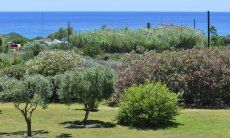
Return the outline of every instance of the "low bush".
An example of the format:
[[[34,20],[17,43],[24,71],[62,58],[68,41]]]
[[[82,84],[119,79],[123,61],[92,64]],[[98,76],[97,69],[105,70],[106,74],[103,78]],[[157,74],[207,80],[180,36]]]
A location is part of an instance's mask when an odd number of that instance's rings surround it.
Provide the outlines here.
[[[4,54],[0,55],[0,69],[2,69],[11,65],[11,62],[9,58]]]
[[[85,46],[83,49],[83,51],[84,55],[94,57],[98,55],[102,52],[101,48],[97,46]]]
[[[139,86],[134,86],[129,88],[124,94],[119,105],[119,111],[117,117],[118,123],[124,125],[134,126],[139,127],[158,127],[158,126],[167,124],[174,119],[175,116],[179,114],[179,108],[178,104],[177,95],[176,94],[171,92],[166,86],[166,85],[160,83],[150,84],[152,83],[147,83],[147,84]]]
[[[201,106],[221,106],[226,104],[230,106],[230,57],[230,50],[224,49],[193,49],[191,50],[184,50],[177,52],[169,52],[157,53],[152,51],[146,52],[142,55],[134,54],[127,54],[123,61],[123,65],[117,69],[117,93],[115,96],[115,98],[119,99],[120,93],[126,89],[134,84],[144,84],[147,78],[153,82],[160,81],[166,83],[169,88],[173,91],[183,93],[182,99],[186,105]]]
[[[164,27],[148,29],[126,30],[125,29],[121,30],[105,29],[86,32],[76,34],[71,37],[71,44],[79,48],[83,48],[87,46],[91,46],[93,50],[97,47],[104,51],[109,53],[122,52],[122,53],[127,52],[134,50],[138,52],[142,52],[147,49],[150,50],[156,50],[160,52],[164,50],[183,49],[189,49],[194,47],[197,45],[203,46],[205,42],[204,34],[196,30],[189,28],[185,27],[171,26],[164,26]]]

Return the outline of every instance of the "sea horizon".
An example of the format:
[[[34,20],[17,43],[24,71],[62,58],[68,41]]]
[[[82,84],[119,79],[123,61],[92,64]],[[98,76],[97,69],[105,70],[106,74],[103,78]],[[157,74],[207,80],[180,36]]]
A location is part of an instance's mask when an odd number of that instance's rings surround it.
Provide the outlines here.
[[[70,21],[71,25],[74,29],[75,32],[89,31],[101,28],[102,26],[106,26],[109,28],[118,29],[127,27],[133,29],[144,28],[149,21],[153,27],[159,26],[163,24],[170,24],[186,26],[190,27],[194,27],[194,19],[195,21],[195,27],[205,33],[207,32],[207,12],[201,12],[199,11],[195,12],[185,11],[187,12],[177,11],[179,12],[173,11],[169,12],[165,11],[0,11],[0,34],[6,34],[11,32],[15,32],[29,38],[33,38],[39,36],[47,37],[48,34],[58,31],[59,28],[68,26],[68,21]],[[230,12],[211,12],[211,25],[216,26],[217,30],[220,35],[230,35],[230,25],[227,23],[230,22]]]

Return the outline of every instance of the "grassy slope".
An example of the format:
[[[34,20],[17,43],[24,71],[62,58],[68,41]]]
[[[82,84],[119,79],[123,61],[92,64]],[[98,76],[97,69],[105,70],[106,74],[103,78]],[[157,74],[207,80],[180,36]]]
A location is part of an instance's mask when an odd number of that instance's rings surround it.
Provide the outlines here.
[[[121,138],[150,137],[230,137],[230,110],[183,110],[181,115],[177,117],[177,121],[180,125],[176,127],[172,127],[163,129],[151,130],[139,130],[126,127],[119,126],[119,125],[113,128],[99,128],[77,129],[69,129],[60,124],[66,121],[70,121],[81,120],[83,117],[83,112],[80,110],[76,110],[82,108],[76,105],[72,106],[68,109],[65,105],[50,105],[48,109],[44,110],[38,109],[34,114],[32,122],[33,130],[44,130],[50,132],[47,134],[43,134],[42,137],[56,137],[62,135],[63,133],[65,137],[69,136],[76,137],[97,137],[95,138],[104,137],[123,137]],[[17,110],[15,110],[12,104],[0,104],[0,110],[3,110],[0,114],[0,137],[6,137],[6,135],[2,135],[1,133],[5,132],[9,133],[13,132],[24,131],[26,127],[23,119]],[[117,111],[117,108],[109,108],[105,106],[101,106],[99,112],[95,113],[91,113],[89,119],[110,122],[114,122],[115,115]],[[15,135],[10,135],[11,137],[15,137]],[[37,137],[41,135],[36,135]]]

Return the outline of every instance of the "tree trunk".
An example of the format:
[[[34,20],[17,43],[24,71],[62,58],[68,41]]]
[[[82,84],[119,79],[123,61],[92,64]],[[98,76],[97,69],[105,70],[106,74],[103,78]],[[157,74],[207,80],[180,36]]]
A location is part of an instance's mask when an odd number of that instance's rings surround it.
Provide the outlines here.
[[[83,123],[86,125],[88,118],[90,110],[89,108],[84,109],[86,110],[84,120],[83,118]]]
[[[58,102],[58,96],[57,91],[57,87],[55,83],[54,79],[51,79],[51,86],[52,84],[51,88],[52,94],[50,100],[50,101],[54,103],[57,102]]]
[[[26,120],[27,126],[27,135],[28,137],[32,137],[32,131],[31,124],[31,120],[29,119]]]

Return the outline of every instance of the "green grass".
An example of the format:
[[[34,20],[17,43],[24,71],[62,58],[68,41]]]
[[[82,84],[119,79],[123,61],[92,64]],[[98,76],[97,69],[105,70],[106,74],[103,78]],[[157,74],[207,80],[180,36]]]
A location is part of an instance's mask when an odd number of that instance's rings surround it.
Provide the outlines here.
[[[34,131],[43,130],[49,132],[46,134],[39,134],[34,137],[49,137],[54,138],[61,135],[64,137],[70,136],[79,138],[83,137],[84,138],[94,137],[98,138],[102,137],[117,138],[132,138],[139,137],[143,138],[158,137],[176,137],[174,138],[183,137],[195,137],[193,138],[202,137],[200,138],[207,137],[222,137],[230,137],[230,110],[209,110],[187,109],[181,111],[181,115],[176,118],[177,125],[162,129],[148,129],[144,130],[120,126],[118,124],[116,127],[108,128],[95,128],[73,129],[65,128],[61,123],[68,121],[82,120],[84,112],[81,110],[77,110],[82,108],[78,105],[74,105],[69,108],[64,105],[56,104],[51,104],[48,109],[44,110],[40,109],[36,110],[33,116],[32,121],[32,126]],[[22,117],[12,104],[0,104],[0,110],[2,110],[0,114],[0,138],[7,137],[7,134],[3,135],[2,133],[8,133],[8,138],[9,137],[22,137],[22,135],[16,135],[11,133],[13,133],[26,130],[26,126],[24,121]],[[117,112],[117,108],[110,108],[106,106],[101,106],[99,112],[90,113],[89,119],[115,123],[114,119]]]

